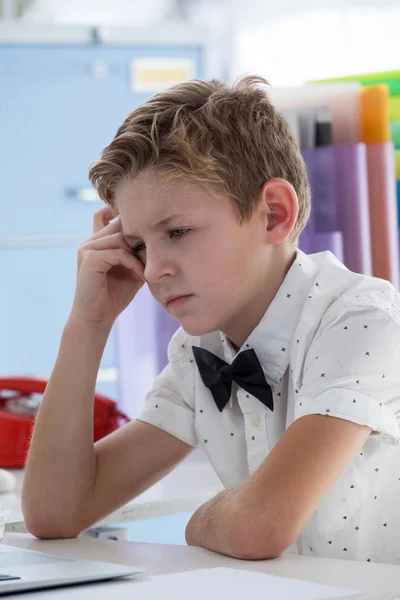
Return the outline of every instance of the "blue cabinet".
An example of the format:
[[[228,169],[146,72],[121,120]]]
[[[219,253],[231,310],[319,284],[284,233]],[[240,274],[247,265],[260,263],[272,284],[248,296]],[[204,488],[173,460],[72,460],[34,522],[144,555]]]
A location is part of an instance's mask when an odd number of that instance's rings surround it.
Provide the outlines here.
[[[91,188],[87,176],[89,165],[100,157],[101,151],[111,140],[122,121],[134,108],[146,100],[148,93],[133,93],[131,82],[131,62],[138,58],[185,58],[193,62],[195,77],[203,77],[204,47],[196,44],[152,45],[148,44],[126,45],[86,44],[56,45],[0,44],[0,167],[1,189],[0,250],[0,375],[12,374],[48,376],[53,368],[63,327],[72,302],[76,275],[76,253],[80,242],[91,234],[93,212],[102,204],[80,200],[79,191],[87,192]],[[101,369],[116,368],[114,339],[111,335],[103,357]],[[113,398],[118,398],[116,381],[99,381],[98,390]]]

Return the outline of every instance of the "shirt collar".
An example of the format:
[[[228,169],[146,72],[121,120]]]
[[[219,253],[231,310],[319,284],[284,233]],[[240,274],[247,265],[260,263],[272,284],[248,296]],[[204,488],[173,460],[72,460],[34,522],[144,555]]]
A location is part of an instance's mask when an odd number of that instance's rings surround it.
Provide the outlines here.
[[[296,257],[276,295],[257,326],[251,333],[239,351],[254,349],[263,368],[267,380],[273,388],[279,383],[289,364],[291,346],[296,328],[305,302],[310,293],[310,289],[315,279],[316,274],[319,270],[318,265],[298,248]],[[231,363],[238,353],[224,334],[220,332],[225,361]]]

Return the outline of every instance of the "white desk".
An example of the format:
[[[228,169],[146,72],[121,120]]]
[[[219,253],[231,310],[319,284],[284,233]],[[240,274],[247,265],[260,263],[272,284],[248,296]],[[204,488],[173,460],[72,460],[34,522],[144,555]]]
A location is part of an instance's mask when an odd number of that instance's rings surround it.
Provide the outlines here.
[[[222,486],[217,476],[201,453],[193,453],[172,472],[144,493],[97,523],[98,526],[110,525],[119,523],[194,511],[205,502],[221,490]],[[17,487],[14,493],[8,494],[0,494],[0,507],[12,511],[6,527],[6,532],[27,533],[21,508],[21,493],[23,478],[23,470],[13,470],[17,478]]]
[[[273,560],[263,561],[244,561],[233,559],[199,548],[156,544],[95,540],[88,538],[81,538],[69,540],[38,541],[31,536],[11,533],[6,535],[5,543],[24,548],[45,552],[61,556],[103,561],[128,565],[134,565],[145,569],[149,575],[173,573],[216,567],[229,567],[262,572],[280,576],[301,579],[334,586],[366,590],[368,594],[352,598],[368,600],[386,595],[400,594],[400,567],[393,565],[389,565],[288,555]],[[88,600],[90,596],[90,586],[84,586],[82,590],[82,598]]]

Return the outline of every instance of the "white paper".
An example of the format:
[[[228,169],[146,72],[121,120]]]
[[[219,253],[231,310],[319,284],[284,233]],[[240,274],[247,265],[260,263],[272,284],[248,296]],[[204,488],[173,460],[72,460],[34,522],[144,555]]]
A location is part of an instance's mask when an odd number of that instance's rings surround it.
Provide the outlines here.
[[[76,598],[85,598],[85,600],[109,600],[114,597],[120,600],[318,600],[350,597],[360,594],[360,591],[322,585],[295,579],[284,578],[261,573],[229,568],[214,568],[173,574],[133,578],[128,581],[121,581],[85,586],[84,593],[81,587],[52,590],[51,599]],[[30,599],[35,600],[41,594],[30,593]]]
[[[154,600],[158,598],[168,600],[219,600],[223,599],[238,600],[263,598],[285,600],[316,600],[355,595],[359,594],[360,590],[356,591],[342,588],[334,588],[294,579],[284,578],[262,573],[228,568],[215,568],[182,573],[157,576],[146,582],[137,582],[137,588],[130,590],[131,594],[135,591],[134,600]],[[125,598],[124,594],[118,598]]]
[[[0,542],[4,539],[5,531],[5,527],[7,523],[8,519],[11,514],[11,510],[2,510],[0,505]]]

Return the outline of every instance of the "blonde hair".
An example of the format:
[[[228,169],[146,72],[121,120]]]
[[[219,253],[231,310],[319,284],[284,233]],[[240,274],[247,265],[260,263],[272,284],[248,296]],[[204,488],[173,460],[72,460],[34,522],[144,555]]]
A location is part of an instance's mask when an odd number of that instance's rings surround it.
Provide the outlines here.
[[[113,207],[115,190],[123,178],[134,178],[147,169],[152,169],[164,180],[182,179],[198,183],[212,193],[223,194],[231,199],[241,222],[249,219],[257,202],[262,185],[271,178],[283,178],[292,185],[297,195],[299,204],[298,216],[291,237],[295,242],[308,221],[310,210],[310,191],[305,164],[287,121],[269,100],[265,87],[269,85],[265,79],[255,76],[247,76],[240,79],[232,86],[215,79],[208,81],[193,80],[179,84],[155,95],[132,112],[121,125],[111,143],[104,149],[101,159],[90,167],[89,177],[101,199]]]

